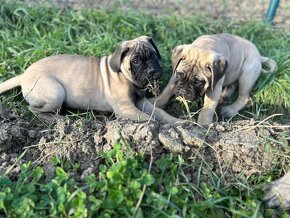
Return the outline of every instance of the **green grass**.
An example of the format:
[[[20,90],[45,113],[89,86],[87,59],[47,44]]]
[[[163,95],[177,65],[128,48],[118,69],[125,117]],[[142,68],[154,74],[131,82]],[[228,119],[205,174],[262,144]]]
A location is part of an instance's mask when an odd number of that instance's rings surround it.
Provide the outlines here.
[[[64,166],[59,166],[56,171],[56,176],[48,181],[42,168],[33,169],[27,164],[22,166],[22,172],[16,182],[0,175],[0,216],[17,217],[83,217],[87,216],[96,217],[130,217],[134,212],[145,185],[146,191],[136,217],[269,217],[277,212],[263,208],[260,200],[261,194],[260,185],[272,179],[271,175],[263,176],[249,180],[247,184],[234,184],[223,187],[220,180],[212,175],[212,180],[207,183],[198,182],[190,183],[187,177],[191,166],[179,156],[165,155],[154,163],[151,171],[146,158],[129,150],[124,153],[119,145],[115,145],[114,149],[107,154],[102,154],[103,163],[100,168],[97,178],[92,175],[88,177],[86,182],[71,179],[65,172]],[[247,109],[253,116],[259,118],[273,113],[284,112],[283,119],[289,115],[290,101],[289,97],[290,89],[290,62],[288,58],[290,54],[290,38],[286,31],[275,29],[262,23],[252,22],[240,24],[230,21],[220,21],[205,17],[194,16],[185,18],[171,16],[153,17],[140,13],[115,11],[107,11],[95,9],[90,9],[79,11],[36,6],[32,8],[20,3],[11,5],[0,0],[0,82],[21,73],[32,63],[46,56],[63,53],[96,56],[106,55],[113,52],[119,42],[143,35],[152,36],[160,50],[162,58],[163,73],[163,87],[171,76],[171,50],[178,44],[190,43],[200,35],[226,32],[239,35],[250,40],[256,44],[262,55],[270,57],[277,61],[279,68],[277,72],[269,75],[262,75],[254,88],[253,95],[254,105]],[[15,90],[2,97],[5,104],[24,104],[21,96],[15,97],[20,90]],[[198,110],[197,106],[193,104],[191,110]],[[279,214],[286,217],[286,211]]]
[[[162,56],[163,74],[163,88],[171,76],[171,50],[178,44],[190,43],[200,35],[227,32],[242,36],[256,44],[262,55],[273,58],[278,64],[279,68],[277,72],[269,75],[262,75],[254,88],[252,96],[255,104],[248,109],[256,115],[257,107],[269,112],[266,115],[276,112],[290,113],[290,78],[289,73],[290,67],[289,56],[290,38],[286,31],[272,28],[262,23],[253,22],[238,24],[233,21],[220,21],[205,17],[190,17],[184,18],[171,16],[153,17],[139,13],[115,11],[111,12],[97,9],[91,10],[75,11],[66,9],[60,10],[53,8],[37,6],[30,8],[24,5],[14,4],[16,5],[1,3],[0,38],[1,43],[0,52],[0,81],[21,73],[32,63],[46,56],[63,53],[96,56],[106,55],[112,53],[118,44],[122,41],[143,35],[148,35],[153,37],[157,44]],[[196,111],[198,107],[192,107],[192,111]]]

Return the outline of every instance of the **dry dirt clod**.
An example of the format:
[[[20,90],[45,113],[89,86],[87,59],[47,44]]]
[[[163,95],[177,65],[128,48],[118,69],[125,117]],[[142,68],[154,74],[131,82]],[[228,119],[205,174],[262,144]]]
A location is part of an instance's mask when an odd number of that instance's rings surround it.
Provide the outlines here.
[[[198,126],[190,125],[186,125],[188,126],[177,126],[176,129],[179,134],[181,137],[184,144],[190,146],[200,147],[202,146],[204,141],[205,141],[206,135],[206,130]]]
[[[225,132],[225,129],[223,125],[216,125],[216,130],[219,132]]]
[[[105,144],[106,146],[115,144],[121,139],[122,139],[128,142],[141,153],[145,153],[150,154],[150,143],[152,148],[154,149],[159,146],[159,142],[156,139],[159,127],[157,123],[151,122],[139,123],[127,120],[115,120],[109,121],[106,125],[106,132],[104,135],[104,139],[107,143]],[[159,153],[158,151],[155,152]]]
[[[176,130],[172,128],[168,129],[162,129],[158,135],[158,138],[164,148],[173,153],[177,153],[182,154],[184,149],[184,146],[180,137]]]

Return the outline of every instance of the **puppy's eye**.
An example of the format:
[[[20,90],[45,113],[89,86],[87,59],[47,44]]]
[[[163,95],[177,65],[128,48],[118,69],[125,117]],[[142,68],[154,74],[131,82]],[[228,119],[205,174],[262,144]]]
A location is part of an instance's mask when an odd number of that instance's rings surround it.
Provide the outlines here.
[[[132,63],[136,65],[140,63],[140,59],[138,58],[136,58],[132,60]]]
[[[209,66],[206,66],[206,69],[210,71],[212,70],[211,66],[207,65]]]
[[[185,77],[185,73],[183,72],[177,72],[177,76],[180,78],[184,78]]]

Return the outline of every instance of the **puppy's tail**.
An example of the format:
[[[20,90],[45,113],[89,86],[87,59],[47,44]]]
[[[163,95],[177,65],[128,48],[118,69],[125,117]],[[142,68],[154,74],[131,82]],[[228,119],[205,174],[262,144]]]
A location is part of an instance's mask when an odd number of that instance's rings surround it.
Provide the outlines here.
[[[0,84],[0,94],[1,94],[11,89],[21,85],[21,75],[19,75],[17,76],[12,78]]]
[[[265,57],[261,56],[261,60],[262,64],[268,65],[266,66],[270,69],[266,70],[262,68],[262,73],[272,73],[277,70],[277,64],[274,60],[267,57]]]

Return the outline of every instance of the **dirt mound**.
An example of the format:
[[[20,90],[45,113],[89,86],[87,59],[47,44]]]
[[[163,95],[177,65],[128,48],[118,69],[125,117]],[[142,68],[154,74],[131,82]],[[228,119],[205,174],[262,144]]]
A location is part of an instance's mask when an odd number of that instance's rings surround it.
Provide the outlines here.
[[[53,176],[54,168],[51,159],[54,155],[60,159],[67,160],[73,165],[78,166],[71,169],[70,176],[83,178],[90,173],[97,172],[99,161],[98,154],[101,150],[106,151],[110,150],[113,144],[123,139],[135,150],[148,155],[153,149],[154,158],[158,158],[164,153],[168,152],[180,154],[186,159],[190,161],[196,170],[192,171],[192,179],[202,163],[208,171],[223,177],[227,181],[237,177],[246,178],[253,174],[262,174],[274,168],[283,156],[278,155],[286,151],[281,142],[282,138],[279,138],[279,132],[285,132],[285,128],[276,124],[267,122],[258,123],[251,120],[232,123],[217,123],[207,128],[202,128],[188,121],[171,125],[164,125],[154,122],[139,123],[125,120],[100,121],[96,119],[88,121],[84,119],[58,120],[56,124],[50,128],[32,123],[25,117],[6,108],[0,111],[0,174],[5,173],[13,178],[18,174],[22,163],[30,161],[35,165],[40,165],[44,167],[49,177]],[[289,157],[283,157],[289,164]]]

